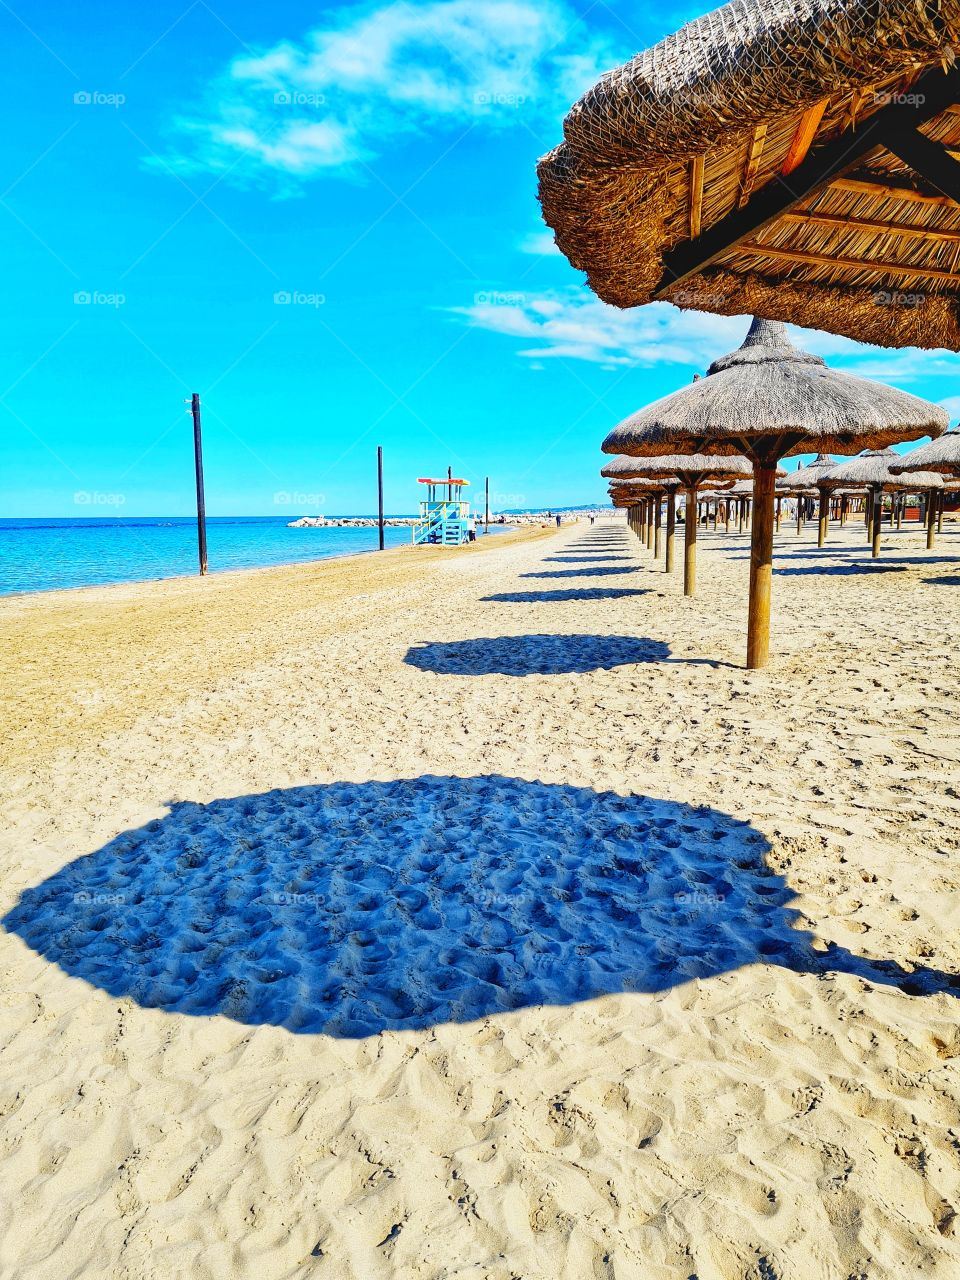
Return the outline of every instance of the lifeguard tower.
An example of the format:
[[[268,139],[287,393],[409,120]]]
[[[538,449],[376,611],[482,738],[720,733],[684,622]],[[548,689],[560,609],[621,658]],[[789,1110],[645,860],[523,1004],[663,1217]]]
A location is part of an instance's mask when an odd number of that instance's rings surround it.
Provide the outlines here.
[[[442,478],[418,478],[418,483],[427,486],[427,498],[420,502],[420,518],[413,528],[413,544],[435,544],[449,546],[458,546],[468,542],[470,529],[469,504],[462,496],[463,490],[469,483],[466,479],[449,477]]]

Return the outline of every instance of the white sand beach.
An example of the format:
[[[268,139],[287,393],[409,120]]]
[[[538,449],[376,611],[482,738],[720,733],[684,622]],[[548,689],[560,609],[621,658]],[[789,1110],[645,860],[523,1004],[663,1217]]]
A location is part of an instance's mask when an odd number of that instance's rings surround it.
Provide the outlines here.
[[[886,536],[876,563],[855,521],[818,553],[815,528],[778,534],[771,667],[742,669],[749,536],[701,533],[697,597],[689,601],[618,520],[496,536],[461,551],[398,551],[282,569],[1,600],[0,949],[0,1276],[31,1280],[73,1277],[303,1280],[889,1280],[960,1277],[960,731],[956,706],[960,528],[950,526],[929,554],[916,525]]]

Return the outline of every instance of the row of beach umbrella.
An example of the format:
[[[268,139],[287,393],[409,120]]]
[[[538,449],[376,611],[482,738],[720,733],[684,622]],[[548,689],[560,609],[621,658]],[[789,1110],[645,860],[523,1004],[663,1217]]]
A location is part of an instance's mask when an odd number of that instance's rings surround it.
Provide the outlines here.
[[[672,569],[675,496],[682,490],[686,499],[684,574],[685,595],[695,591],[697,498],[752,500],[750,576],[747,630],[747,668],[760,668],[768,663],[773,542],[779,497],[819,495],[821,546],[824,540],[831,496],[863,495],[874,556],[879,553],[884,494],[908,492],[927,495],[928,539],[932,539],[933,516],[947,476],[960,475],[960,431],[949,431],[946,411],[898,388],[830,369],[822,358],[796,348],[781,322],[754,317],[741,348],[711,363],[707,375],[630,416],[606,436],[601,449],[616,456],[600,472],[612,483],[611,496],[616,505],[631,507],[652,498],[657,522],[661,500],[667,498],[667,558]],[[780,465],[782,458],[816,452],[815,462],[789,475]],[[907,454],[896,454],[891,445],[930,436],[933,441]],[[861,456],[837,463],[832,454]]]

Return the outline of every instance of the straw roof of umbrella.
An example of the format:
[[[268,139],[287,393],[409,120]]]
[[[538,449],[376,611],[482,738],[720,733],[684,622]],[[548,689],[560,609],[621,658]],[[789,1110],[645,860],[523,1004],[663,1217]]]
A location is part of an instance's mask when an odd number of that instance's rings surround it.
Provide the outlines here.
[[[602,468],[601,475],[610,478],[661,478],[672,477],[685,487],[696,487],[709,480],[721,480],[731,477],[752,475],[752,467],[748,460],[741,457],[733,457],[710,454],[691,453],[687,454],[663,454],[651,456],[632,456],[624,455]]]
[[[572,107],[563,124],[564,142],[539,161],[542,211],[561,249],[603,300],[624,308],[656,299],[723,314],[760,313],[882,344],[960,347],[960,274],[956,258],[960,234],[960,166],[948,152],[960,149],[960,68],[953,68],[953,50],[960,41],[960,0],[918,3],[913,0],[754,0],[725,4],[606,74]]]
[[[869,451],[833,468],[822,478],[821,483],[829,487],[853,484],[881,489],[885,492],[937,489],[942,488],[943,482],[941,475],[931,472],[913,472],[902,477],[891,473],[891,464],[900,460],[900,456],[892,448]]]
[[[777,482],[776,488],[778,493],[808,492],[817,488],[821,481],[823,474],[837,465],[836,461],[828,453],[818,453],[813,462],[792,472],[787,474]]]
[[[960,475],[960,428],[955,428],[939,438],[908,453],[899,457],[896,463],[892,463],[890,469],[894,475],[902,474],[909,478],[909,473],[918,470],[940,473],[946,475]]]
[[[666,469],[658,467],[651,473],[643,468],[644,459],[636,459],[623,455],[612,460],[601,468],[600,475],[614,483],[634,482],[638,483],[650,483],[655,482],[663,489],[678,487],[681,483],[679,477]]]
[[[741,348],[712,362],[706,375],[626,419],[606,437],[601,449],[606,453],[651,455],[673,453],[679,444],[693,452],[769,454],[772,459],[809,451],[811,446],[846,454],[945,431],[950,420],[945,411],[901,390],[828,368],[822,358],[795,348],[782,323],[754,317]]]

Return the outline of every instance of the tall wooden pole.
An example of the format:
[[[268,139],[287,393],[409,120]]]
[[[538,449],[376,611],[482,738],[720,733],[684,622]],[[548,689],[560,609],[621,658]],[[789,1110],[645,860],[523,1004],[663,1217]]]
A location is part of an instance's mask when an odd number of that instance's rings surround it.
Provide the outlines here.
[[[774,507],[777,459],[754,458],[754,507],[752,524],[747,639],[747,668],[756,669],[766,666],[769,658],[769,644],[774,518]]]
[[[489,527],[489,477],[486,477],[485,482],[485,528],[488,533]]]
[[[448,465],[448,501],[452,500],[452,467]]]
[[[945,492],[941,489],[938,494],[937,509],[937,534],[943,533],[943,521],[945,497]]]
[[[194,393],[191,398],[191,409],[193,421],[198,533],[199,569],[201,575],[206,575],[208,571],[208,559],[206,533],[204,484],[202,454],[200,399],[199,394]]]
[[[782,497],[778,495],[776,499],[775,524],[775,528],[778,533],[780,529]]]
[[[694,596],[696,587],[696,546],[697,538],[698,506],[695,486],[687,486],[684,519],[684,596]]]
[[[377,451],[378,500],[379,549],[383,551],[385,544],[384,515],[383,461],[383,452],[382,447],[378,446]]]
[[[659,497],[655,496],[648,500],[648,514],[647,537],[646,542],[647,550],[652,550],[653,546],[654,528],[654,523],[659,506]]]
[[[675,533],[676,511],[676,489],[672,488],[667,491],[667,515],[665,561],[665,569],[666,573],[673,573],[675,566]]]
[[[654,550],[654,558],[659,559],[661,551],[661,531],[662,513],[661,508],[662,496],[658,494],[655,501],[655,527]]]

